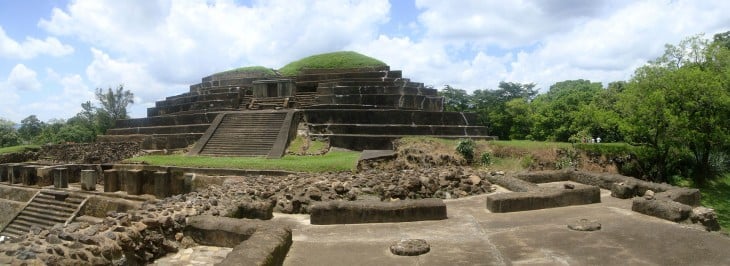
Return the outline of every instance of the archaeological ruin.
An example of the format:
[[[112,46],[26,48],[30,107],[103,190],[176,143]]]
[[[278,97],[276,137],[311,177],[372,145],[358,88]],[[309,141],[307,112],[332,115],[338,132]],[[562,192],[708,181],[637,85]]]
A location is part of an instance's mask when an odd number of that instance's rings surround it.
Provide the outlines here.
[[[506,265],[519,264],[572,265],[616,264],[729,265],[730,237],[721,234],[715,211],[701,206],[699,190],[654,183],[613,173],[598,173],[572,169],[526,172],[506,172],[471,166],[449,154],[430,154],[431,143],[420,149],[403,150],[393,143],[405,136],[490,140],[488,128],[477,124],[475,113],[444,112],[444,99],[433,89],[403,77],[402,72],[383,65],[340,68],[303,68],[293,75],[257,68],[243,68],[210,75],[190,87],[190,91],[158,101],[147,112],[147,117],[120,120],[94,143],[45,146],[39,151],[0,157],[0,265],[394,265]],[[120,162],[137,154],[182,152],[190,156],[251,156],[275,159],[283,157],[290,142],[295,138],[324,140],[333,148],[363,151],[357,172],[301,173],[275,170],[196,168]]]

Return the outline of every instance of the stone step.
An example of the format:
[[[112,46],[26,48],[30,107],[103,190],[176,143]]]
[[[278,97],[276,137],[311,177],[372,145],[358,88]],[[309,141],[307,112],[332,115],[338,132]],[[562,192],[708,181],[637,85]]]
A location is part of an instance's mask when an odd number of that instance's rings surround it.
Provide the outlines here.
[[[36,212],[60,213],[64,213],[69,214],[74,213],[75,209],[67,207],[55,205],[50,205],[42,204],[35,202],[33,202],[27,206],[26,209],[32,210]]]
[[[14,228],[10,228],[8,225],[1,233],[0,231],[0,235],[5,235],[3,236],[14,238],[18,238],[23,235],[28,233]]]
[[[179,115],[160,116],[156,116],[144,118],[126,119],[116,120],[114,128],[126,128],[141,127],[164,126],[170,126],[194,124],[210,124],[219,113],[215,113],[203,113]]]
[[[234,91],[218,93],[196,94],[172,98],[172,99],[169,98],[165,100],[160,101],[156,101],[155,106],[158,107],[162,107],[171,106],[190,103],[195,102],[215,100],[220,100],[235,99],[241,96],[238,90],[234,90]]]
[[[30,227],[28,226],[12,223],[7,226],[6,227],[4,231],[9,231],[14,234],[19,235],[23,235],[29,232],[30,231]]]
[[[58,212],[54,211],[38,211],[38,210],[34,208],[32,209],[26,209],[22,212],[20,213],[18,217],[25,216],[30,217],[34,217],[39,219],[43,219],[47,218],[53,220],[53,219],[57,219],[59,221],[65,221],[69,215],[70,216],[75,210],[71,212],[62,211]]]
[[[471,135],[486,135],[488,131],[487,127],[477,126],[463,126],[441,125],[411,125],[377,124],[309,124],[310,132],[318,132],[340,134],[360,134],[383,135],[462,135],[466,136]]]
[[[200,152],[201,155],[225,156],[267,156],[276,142],[283,122],[286,117],[286,113],[282,112],[259,112],[257,113],[246,113],[228,114],[224,117],[213,134],[204,145]]]
[[[308,109],[304,114],[303,121],[312,124],[390,124],[413,125],[460,125],[464,126],[477,124],[477,119],[476,114],[472,113],[440,112],[429,112],[414,110],[384,110],[362,109],[330,110],[322,109]]]
[[[161,134],[184,133],[203,133],[206,131],[210,124],[190,124],[186,125],[162,126],[142,127],[120,128],[110,129],[105,132],[109,135],[120,135],[143,134]]]
[[[43,228],[49,228],[58,223],[65,223],[65,219],[62,220],[57,218],[42,218],[20,214],[13,222],[13,224],[21,226],[25,228],[29,228],[33,225],[39,226]]]
[[[73,203],[63,201],[59,201],[54,199],[50,199],[38,198],[38,197],[32,201],[31,204],[34,202],[37,202],[42,205],[52,205],[59,206],[67,208],[76,209],[78,205]]]

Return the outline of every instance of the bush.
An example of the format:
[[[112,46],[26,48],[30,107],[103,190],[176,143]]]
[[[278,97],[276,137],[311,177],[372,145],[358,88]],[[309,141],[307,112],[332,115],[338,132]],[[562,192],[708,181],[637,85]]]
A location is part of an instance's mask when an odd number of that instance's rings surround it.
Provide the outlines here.
[[[474,156],[474,150],[476,146],[476,143],[471,139],[461,139],[458,143],[456,149],[456,151],[460,154],[466,159],[467,163],[471,164],[473,162]]]
[[[481,154],[480,159],[480,163],[482,166],[486,166],[491,165],[492,161],[491,158],[491,154],[487,152],[485,152]]]

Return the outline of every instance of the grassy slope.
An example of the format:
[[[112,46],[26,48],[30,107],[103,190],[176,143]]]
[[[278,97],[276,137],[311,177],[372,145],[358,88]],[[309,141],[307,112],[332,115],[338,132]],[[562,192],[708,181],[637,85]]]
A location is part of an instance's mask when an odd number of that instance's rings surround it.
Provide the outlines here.
[[[153,165],[170,166],[193,167],[222,168],[250,169],[281,170],[303,172],[351,171],[355,169],[357,160],[360,154],[359,152],[331,152],[320,156],[299,156],[289,155],[285,156],[281,159],[268,159],[260,157],[217,157],[195,156],[173,155],[153,155],[137,157],[126,160],[128,162],[143,162]]]
[[[0,154],[10,153],[21,152],[25,151],[27,149],[36,148],[40,148],[40,146],[38,145],[18,145],[20,146],[15,146],[0,148]]]
[[[325,68],[355,68],[362,67],[385,66],[385,63],[377,59],[360,54],[356,52],[348,51],[339,51],[341,52],[336,52],[314,55],[292,62],[286,65],[279,70],[283,76],[296,76],[300,70],[306,68],[324,69]]]
[[[718,216],[718,220],[724,231],[730,233],[730,172],[719,179],[708,182],[708,184],[699,188],[702,194],[702,205],[715,209]]]
[[[259,73],[265,75],[263,76],[271,77],[276,76],[276,74],[272,69],[262,66],[249,66],[247,67],[242,67],[225,71],[217,73],[215,74],[222,74],[235,72],[244,73],[256,74]]]

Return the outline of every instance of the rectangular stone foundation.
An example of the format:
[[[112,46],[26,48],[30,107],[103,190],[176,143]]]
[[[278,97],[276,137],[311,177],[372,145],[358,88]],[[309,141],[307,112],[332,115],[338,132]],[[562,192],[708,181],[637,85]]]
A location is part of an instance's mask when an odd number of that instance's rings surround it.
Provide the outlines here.
[[[487,196],[486,204],[486,208],[492,212],[499,213],[521,211],[560,207],[596,203],[600,203],[600,189],[595,186],[589,186],[580,184],[576,184],[574,189],[544,188],[528,192],[519,192],[495,194]]]
[[[312,206],[310,210],[310,220],[311,224],[323,225],[330,224],[380,223],[395,222],[406,222],[428,220],[441,220],[447,218],[447,211],[446,206],[442,200],[438,199],[425,199],[421,200],[408,200],[393,202],[367,201],[331,201],[319,203]]]

